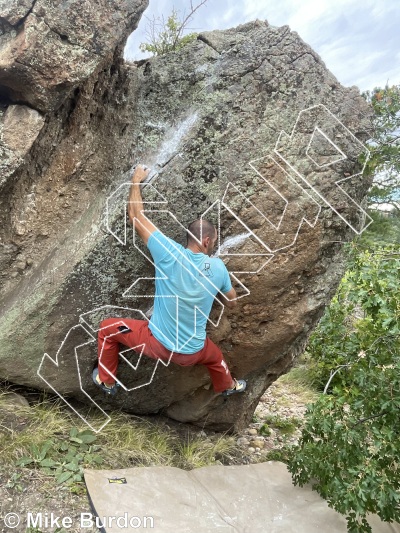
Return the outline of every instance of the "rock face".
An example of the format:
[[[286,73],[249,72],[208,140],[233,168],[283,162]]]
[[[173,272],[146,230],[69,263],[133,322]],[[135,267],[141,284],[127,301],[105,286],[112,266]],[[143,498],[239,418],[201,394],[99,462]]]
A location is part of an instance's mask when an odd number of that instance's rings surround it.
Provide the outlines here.
[[[0,0],[0,18],[2,29],[0,75],[0,81],[3,91],[11,100],[29,103],[33,107],[44,112],[58,108],[65,99],[66,90],[76,88],[86,79],[95,72],[102,60],[106,60],[110,63],[115,50],[126,38],[148,3],[144,0],[113,0],[109,2],[102,0],[74,0],[70,1],[58,0]]]
[[[343,274],[343,246],[364,224],[364,213],[359,205],[370,185],[357,174],[369,110],[356,88],[343,88],[315,53],[289,27],[275,28],[260,20],[231,30],[207,32],[178,52],[129,65],[121,60],[121,46],[146,6],[142,1],[18,2],[18,10],[0,3],[3,30],[0,81],[3,106],[1,114],[3,163],[1,225],[2,324],[0,335],[0,377],[33,387],[53,389],[65,399],[71,396],[91,404],[106,421],[104,408],[117,407],[138,414],[163,413],[178,420],[221,429],[239,428],[249,421],[262,393],[277,377],[291,368]],[[239,305],[229,312],[217,303],[211,315],[210,336],[220,345],[235,376],[248,379],[248,392],[225,401],[210,390],[208,374],[203,367],[162,366],[147,358],[139,361],[134,351],[123,352],[118,377],[126,388],[108,403],[90,381],[97,353],[96,333],[100,319],[112,316],[141,318],[151,313],[153,267],[126,222],[126,204],[132,163],[142,161],[156,171],[143,192],[150,219],[166,234],[184,244],[186,224],[203,214],[218,226],[220,237],[218,252],[224,259],[240,296]],[[34,56],[41,55],[41,68],[35,66]]]

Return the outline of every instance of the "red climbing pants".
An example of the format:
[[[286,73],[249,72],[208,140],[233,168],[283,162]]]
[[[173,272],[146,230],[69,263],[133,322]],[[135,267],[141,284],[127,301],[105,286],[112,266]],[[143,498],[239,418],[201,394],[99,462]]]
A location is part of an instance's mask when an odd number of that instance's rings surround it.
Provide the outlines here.
[[[98,332],[98,342],[99,376],[101,381],[108,384],[114,384],[118,366],[119,344],[129,347],[140,353],[144,344],[143,354],[154,359],[160,359],[165,362],[170,361],[181,366],[190,366],[200,364],[206,366],[209,372],[215,392],[221,392],[232,387],[232,378],[220,349],[207,337],[203,349],[193,354],[184,354],[174,353],[165,348],[153,335],[148,326],[148,321],[123,318],[109,318],[100,322],[100,328]]]

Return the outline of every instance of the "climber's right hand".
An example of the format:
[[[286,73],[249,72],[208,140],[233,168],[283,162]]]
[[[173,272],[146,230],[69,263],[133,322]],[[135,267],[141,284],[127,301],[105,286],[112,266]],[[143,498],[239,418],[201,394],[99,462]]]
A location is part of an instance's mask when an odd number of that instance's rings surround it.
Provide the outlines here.
[[[132,176],[132,183],[136,184],[140,183],[144,181],[148,175],[151,169],[141,164],[137,165]]]

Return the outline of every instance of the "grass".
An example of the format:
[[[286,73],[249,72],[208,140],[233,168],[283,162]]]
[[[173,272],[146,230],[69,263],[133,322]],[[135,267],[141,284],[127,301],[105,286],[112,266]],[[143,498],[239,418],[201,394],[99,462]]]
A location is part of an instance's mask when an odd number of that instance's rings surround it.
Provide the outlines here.
[[[172,466],[188,470],[209,465],[236,463],[243,453],[233,437],[225,435],[199,436],[195,430],[181,435],[166,425],[152,423],[146,419],[119,412],[110,413],[111,419],[101,432],[96,434],[59,399],[43,394],[40,400],[29,407],[15,406],[7,402],[7,389],[0,393],[0,465],[9,471],[8,487],[18,491],[22,486],[21,478],[29,473],[43,480],[43,490],[51,492],[58,483],[73,492],[84,491],[82,476],[84,468],[120,469],[135,466]],[[283,407],[285,402],[294,402],[286,395],[296,396],[302,403],[311,403],[319,396],[312,382],[308,358],[303,358],[296,367],[277,381],[276,402]],[[267,436],[275,430],[278,437],[282,435],[284,443],[301,425],[301,419],[271,413],[261,419],[254,414],[253,422],[260,422],[259,434]],[[286,454],[279,443],[278,448],[271,451],[262,460],[284,460]],[[95,413],[86,417],[93,427],[100,427],[103,421]],[[68,472],[73,472],[67,480]]]
[[[174,466],[174,439],[170,432],[143,419],[133,418],[128,415],[121,413],[112,413],[110,422],[105,427],[98,435],[98,442],[102,447],[103,452],[105,459],[105,468],[123,468],[133,466]]]
[[[268,452],[265,458],[265,460],[270,461],[277,461],[282,462],[287,464],[289,460],[289,448],[284,446],[278,449],[274,449]]]
[[[295,417],[291,417],[285,418],[278,415],[268,415],[264,417],[264,422],[260,429],[260,434],[265,435],[269,434],[268,430],[271,427],[275,429],[278,429],[280,433],[286,436],[292,435],[301,424],[301,419]]]
[[[68,484],[77,492],[82,483],[79,483],[79,474],[85,467],[108,469],[125,468],[135,466],[172,466],[188,469],[229,461],[237,448],[234,438],[225,435],[206,437],[188,433],[184,438],[167,427],[153,424],[146,420],[119,412],[111,413],[111,420],[98,435],[91,431],[85,423],[65,407],[60,400],[45,397],[35,405],[28,407],[21,407],[8,404],[6,398],[7,394],[3,391],[0,395],[0,417],[5,421],[13,420],[12,429],[8,429],[0,422],[0,465],[7,466],[15,464],[25,468],[35,469],[37,473],[54,486],[54,476],[63,479],[61,475],[74,469],[77,476],[69,479]],[[99,427],[95,417],[89,418],[94,427]],[[19,478],[15,477],[9,482],[18,486]],[[73,464],[72,456],[78,456],[79,464]],[[79,442],[88,435],[91,442]]]
[[[300,358],[295,367],[291,369],[288,373],[280,377],[278,381],[280,383],[287,386],[290,390],[291,394],[296,395],[299,399],[305,403],[310,403],[316,400],[319,395],[316,385],[314,381],[311,369],[312,362],[306,353]]]
[[[62,411],[61,406],[56,402],[45,399],[37,404],[34,408],[28,407],[11,405],[7,401],[7,392],[0,392],[0,408],[3,419],[11,416],[15,421],[16,429],[8,429],[0,434],[0,446],[1,452],[0,463],[12,463],[26,454],[32,445],[40,446],[41,444],[55,436],[62,435],[69,431],[70,427],[71,417]],[[5,427],[0,421],[0,429]]]
[[[180,467],[182,468],[189,469],[214,464],[218,461],[223,463],[229,460],[236,451],[237,447],[233,438],[225,436],[220,436],[210,442],[205,442],[195,439],[188,439],[186,443],[181,444],[178,456],[180,457]]]

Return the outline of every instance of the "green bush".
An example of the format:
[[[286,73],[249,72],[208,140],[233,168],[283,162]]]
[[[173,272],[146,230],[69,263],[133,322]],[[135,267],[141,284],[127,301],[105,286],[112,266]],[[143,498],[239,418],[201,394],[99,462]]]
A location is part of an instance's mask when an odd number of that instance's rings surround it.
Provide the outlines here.
[[[400,287],[399,282],[400,262],[400,246],[394,244],[377,248],[372,252],[365,250],[360,253],[356,245],[353,245],[349,270],[345,274],[336,294],[310,340],[307,350],[313,361],[311,368],[313,379],[322,391],[334,371],[342,367],[332,379],[331,385],[348,384],[352,381],[351,367],[364,356],[366,351],[379,351],[380,361],[390,360],[399,350],[399,325]]]
[[[366,519],[367,513],[377,513],[383,521],[400,521],[400,427],[399,423],[400,401],[400,245],[389,245],[352,256],[351,267],[346,274],[333,301],[311,340],[308,350],[317,363],[313,367],[321,387],[330,380],[328,391],[307,409],[304,428],[298,446],[290,451],[289,466],[295,484],[302,485],[316,479],[313,486],[332,508],[347,516],[348,530],[362,533],[372,531]],[[332,370],[341,366],[340,370],[333,376]]]

